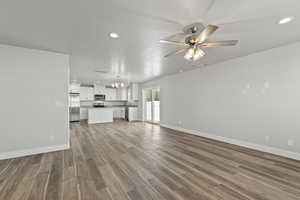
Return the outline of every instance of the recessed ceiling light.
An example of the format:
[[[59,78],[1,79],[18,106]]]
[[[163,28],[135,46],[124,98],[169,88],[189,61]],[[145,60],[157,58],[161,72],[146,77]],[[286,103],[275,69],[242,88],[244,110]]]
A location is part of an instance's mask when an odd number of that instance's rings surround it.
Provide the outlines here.
[[[108,35],[112,38],[119,38],[119,35],[117,33],[113,32],[112,32]]]
[[[282,19],[277,23],[280,24],[285,24],[290,22],[295,18],[293,17],[286,17]]]

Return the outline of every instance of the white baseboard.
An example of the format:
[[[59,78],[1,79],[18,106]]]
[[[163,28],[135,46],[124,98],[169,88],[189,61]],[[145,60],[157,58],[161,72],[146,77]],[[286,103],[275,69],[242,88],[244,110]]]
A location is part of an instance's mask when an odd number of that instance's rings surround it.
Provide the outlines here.
[[[38,154],[51,152],[65,150],[70,148],[70,145],[68,144],[65,144],[61,145],[57,145],[45,147],[36,148],[32,149],[29,149],[14,151],[2,153],[0,153],[0,160],[15,158],[20,157],[32,155]]]
[[[298,160],[300,160],[300,153],[298,153],[281,149],[262,145],[252,143],[234,139],[224,137],[211,134],[205,133],[195,130],[191,130],[176,126],[164,124],[161,123],[160,126],[171,129],[186,133],[195,135],[215,140],[240,146],[241,146],[256,150],[273,154],[293,159]]]

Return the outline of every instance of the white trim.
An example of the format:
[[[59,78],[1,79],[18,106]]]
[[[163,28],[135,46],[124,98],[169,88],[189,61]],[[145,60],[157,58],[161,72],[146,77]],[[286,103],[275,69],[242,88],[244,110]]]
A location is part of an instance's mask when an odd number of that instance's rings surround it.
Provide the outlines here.
[[[70,88],[70,57],[68,54],[68,66],[67,71],[68,69],[67,76],[68,76],[67,81],[67,101],[66,103],[67,107],[66,111],[67,119],[67,144],[65,144],[69,147],[67,148],[70,148],[71,137],[70,132],[70,118],[69,105],[70,99],[68,98],[70,98],[69,94]]]
[[[256,150],[273,154],[293,159],[298,160],[300,160],[300,153],[298,153],[281,149],[262,145],[252,143],[239,140],[235,139],[228,138],[211,134],[206,133],[195,130],[191,130],[176,126],[160,123],[160,126],[163,127],[175,130],[186,133],[203,137],[223,142],[245,147]]]
[[[70,145],[68,144],[64,144],[62,145],[57,145],[45,147],[36,148],[32,149],[21,150],[8,152],[2,153],[0,153],[0,160],[15,158],[20,157],[32,155],[51,152],[57,151],[66,150],[70,148]]]

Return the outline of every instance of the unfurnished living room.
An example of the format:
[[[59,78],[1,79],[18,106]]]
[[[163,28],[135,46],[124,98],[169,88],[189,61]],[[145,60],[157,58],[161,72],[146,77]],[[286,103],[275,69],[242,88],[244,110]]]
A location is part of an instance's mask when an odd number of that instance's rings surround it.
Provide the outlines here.
[[[0,89],[1,93],[0,118],[0,200],[300,200],[300,0],[82,0],[0,0]]]

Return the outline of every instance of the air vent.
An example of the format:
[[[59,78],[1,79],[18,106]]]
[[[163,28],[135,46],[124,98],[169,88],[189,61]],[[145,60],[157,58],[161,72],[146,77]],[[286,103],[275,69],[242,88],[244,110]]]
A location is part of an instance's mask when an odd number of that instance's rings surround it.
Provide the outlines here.
[[[117,88],[115,88],[110,85],[106,85],[105,88],[115,89]]]

